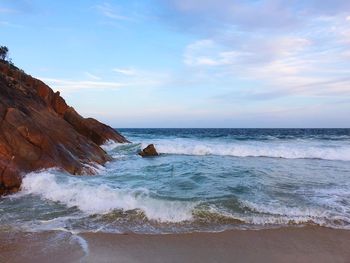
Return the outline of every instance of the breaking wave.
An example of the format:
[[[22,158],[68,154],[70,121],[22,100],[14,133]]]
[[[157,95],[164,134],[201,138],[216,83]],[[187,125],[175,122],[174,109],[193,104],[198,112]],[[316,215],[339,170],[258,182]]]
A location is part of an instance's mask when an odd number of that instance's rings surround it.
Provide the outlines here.
[[[192,219],[191,212],[196,203],[186,202],[162,200],[151,197],[149,190],[140,188],[135,190],[113,188],[106,185],[91,185],[77,178],[65,176],[64,180],[60,180],[59,176],[45,171],[44,172],[28,174],[23,180],[22,189],[22,194],[33,194],[52,201],[62,203],[70,207],[75,207],[88,214],[105,214],[119,209],[124,211],[135,210],[140,210],[146,215],[149,220],[155,220],[161,222],[178,222]]]
[[[159,152],[165,154],[194,155],[213,155],[224,156],[247,157],[268,157],[275,158],[298,159],[316,159],[333,160],[350,161],[350,145],[325,145],[306,142],[279,142],[281,143],[272,142],[264,143],[266,142],[244,143],[246,144],[227,142],[228,143],[219,142],[215,143],[202,141],[184,140],[165,140],[156,142],[156,147]]]
[[[336,213],[323,208],[311,207],[291,207],[280,204],[260,204],[245,200],[237,200],[238,207],[236,211],[215,205],[206,205],[205,203],[189,201],[177,201],[157,199],[148,190],[143,188],[135,189],[121,189],[115,188],[105,185],[94,185],[82,180],[66,175],[58,175],[48,171],[28,174],[23,181],[21,196],[29,194],[39,196],[43,199],[61,203],[69,207],[73,207],[77,208],[88,216],[97,214],[120,215],[118,211],[128,212],[139,211],[138,217],[145,216],[148,220],[160,223],[173,224],[182,223],[187,226],[191,225],[194,229],[198,226],[211,225],[215,224],[224,225],[243,225],[248,224],[254,226],[310,224],[349,229],[350,226],[350,220],[347,213]],[[56,227],[62,224],[61,220],[67,221],[66,217],[61,217],[58,222],[50,222],[50,227]],[[130,215],[135,216],[132,212]]]

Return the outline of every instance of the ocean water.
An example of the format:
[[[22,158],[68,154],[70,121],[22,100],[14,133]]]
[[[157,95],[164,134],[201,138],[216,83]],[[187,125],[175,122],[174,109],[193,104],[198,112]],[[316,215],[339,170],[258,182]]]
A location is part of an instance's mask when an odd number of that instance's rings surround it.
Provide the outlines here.
[[[120,129],[121,133],[133,142],[129,144],[108,143],[102,147],[115,159],[99,169],[97,176],[72,176],[53,169],[29,174],[24,178],[22,190],[17,194],[0,199],[0,230],[32,231],[61,230],[77,233],[83,232],[142,233],[176,233],[200,231],[220,231],[228,229],[255,229],[281,227],[293,225],[318,225],[344,229],[350,229],[350,129]],[[161,155],[153,158],[141,158],[136,152],[153,142]]]

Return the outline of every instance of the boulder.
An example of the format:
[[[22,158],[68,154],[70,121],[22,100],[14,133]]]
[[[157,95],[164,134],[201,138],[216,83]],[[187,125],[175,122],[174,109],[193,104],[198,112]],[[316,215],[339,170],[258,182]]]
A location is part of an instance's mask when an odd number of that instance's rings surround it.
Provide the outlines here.
[[[141,151],[139,153],[140,156],[144,157],[157,156],[159,155],[155,148],[153,144],[151,144],[149,145]]]
[[[128,142],[124,137],[112,128],[93,119],[83,117],[72,108],[66,104],[65,100],[61,97],[59,92],[55,92],[43,82],[28,75],[14,66],[0,60],[0,195],[15,192],[20,188],[22,176],[29,172],[42,169],[55,167],[72,174],[94,173],[92,167],[97,164],[103,164],[112,158],[99,146],[111,140],[119,143]]]

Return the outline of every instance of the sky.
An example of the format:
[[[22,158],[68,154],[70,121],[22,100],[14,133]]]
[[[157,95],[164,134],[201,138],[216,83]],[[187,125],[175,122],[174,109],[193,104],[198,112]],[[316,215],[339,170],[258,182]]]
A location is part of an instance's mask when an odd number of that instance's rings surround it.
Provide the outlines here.
[[[42,80],[54,90],[59,91],[69,104],[85,117],[93,117],[117,128],[163,127],[186,128],[192,127],[223,128],[257,128],[350,127],[350,0],[342,0],[145,0],[111,1],[85,0],[0,0],[0,45],[8,45],[13,62],[29,74]]]

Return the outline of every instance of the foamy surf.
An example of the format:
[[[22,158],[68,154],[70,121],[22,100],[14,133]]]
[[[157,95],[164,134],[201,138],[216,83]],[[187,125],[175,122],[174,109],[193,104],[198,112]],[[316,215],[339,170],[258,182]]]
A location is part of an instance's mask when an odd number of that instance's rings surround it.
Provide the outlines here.
[[[226,208],[215,205],[206,205],[202,202],[180,201],[175,201],[156,199],[152,197],[150,191],[144,188],[132,189],[123,189],[113,188],[107,185],[96,185],[86,181],[82,178],[61,174],[55,174],[51,171],[44,171],[28,174],[23,181],[22,191],[19,196],[36,195],[43,199],[61,203],[71,208],[76,207],[87,216],[108,214],[112,216],[115,211],[140,211],[151,222],[170,224],[182,224],[189,229],[189,225],[208,224],[218,223],[244,225],[248,224],[257,226],[303,224],[312,224],[346,229],[350,228],[350,218],[340,204],[340,209],[345,212],[331,212],[325,209],[310,206],[300,207],[291,207],[281,203],[267,202],[259,204],[249,200],[241,199],[237,200],[239,207],[238,211],[230,211]],[[84,219],[84,215],[59,217],[51,220],[39,222],[26,226],[40,231],[49,230],[65,229],[67,222],[72,220],[77,221]],[[321,198],[315,201],[316,204],[325,200]],[[337,207],[340,203],[332,203]],[[100,230],[104,229],[103,225]]]
[[[329,145],[322,145],[322,143],[308,142],[283,141],[275,142],[243,142],[211,142],[203,140],[198,140],[198,141],[182,139],[180,140],[175,139],[173,140],[157,140],[155,144],[158,152],[165,154],[190,155],[196,155],[200,156],[209,155],[225,156],[244,157],[266,157],[292,159],[318,159],[331,160],[350,161],[350,145],[335,144]],[[142,145],[145,147],[146,143]]]
[[[123,144],[115,142],[116,141],[111,140],[107,140],[102,146],[101,144],[101,148],[107,152],[109,152],[116,148],[120,147],[122,144],[123,146]]]
[[[43,171],[38,173],[30,173],[23,179],[22,188],[22,194],[32,194],[51,201],[63,203],[69,207],[76,207],[85,213],[90,214],[105,214],[117,209],[127,211],[136,209],[141,211],[146,215],[148,219],[163,222],[179,222],[192,219],[192,214],[191,212],[196,203],[189,202],[171,201],[155,199],[150,196],[150,192],[146,189],[142,188],[136,189],[121,189],[115,188],[105,185],[95,185],[89,184],[82,179],[68,176],[63,176],[59,179],[58,175],[48,172]]]

